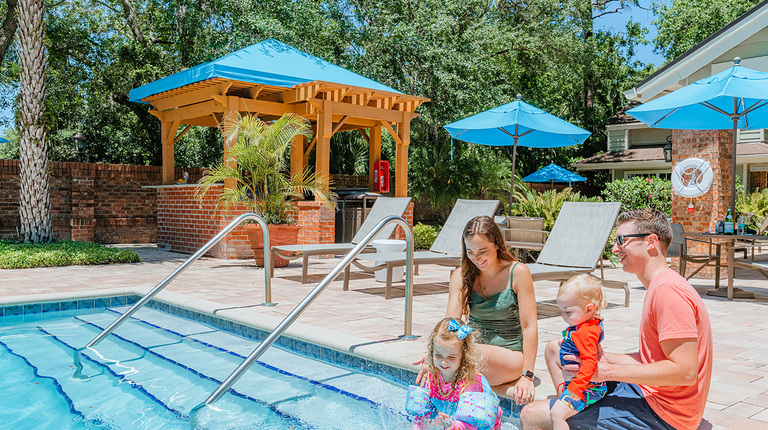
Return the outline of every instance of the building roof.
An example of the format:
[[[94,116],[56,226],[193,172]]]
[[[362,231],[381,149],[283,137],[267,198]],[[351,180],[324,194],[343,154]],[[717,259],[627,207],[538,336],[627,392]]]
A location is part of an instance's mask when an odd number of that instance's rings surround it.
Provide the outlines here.
[[[638,101],[632,101],[612,117],[607,120],[606,125],[611,125],[633,123],[638,123],[639,121],[630,115],[626,113],[626,111],[642,104]]]
[[[277,87],[290,88],[296,85],[317,81],[327,82],[401,94],[399,91],[330,63],[273,39],[267,39],[209,62],[201,64],[131,90],[128,95],[131,102],[144,102],[144,98],[191,84],[215,78],[222,78],[230,80]]]
[[[574,163],[575,167],[583,167],[608,163],[620,163],[650,161],[664,161],[663,146],[654,145],[650,146],[634,147],[624,151],[607,152],[583,159]],[[768,144],[760,142],[761,143],[745,143],[737,145],[737,161],[739,157],[768,155]]]
[[[624,93],[626,97],[632,100],[647,101],[662,93],[669,92],[669,87],[675,85],[678,81],[686,79],[690,75],[713,61],[737,45],[764,28],[768,25],[768,0],[764,0],[728,24],[659,69],[641,81],[630,90]]]

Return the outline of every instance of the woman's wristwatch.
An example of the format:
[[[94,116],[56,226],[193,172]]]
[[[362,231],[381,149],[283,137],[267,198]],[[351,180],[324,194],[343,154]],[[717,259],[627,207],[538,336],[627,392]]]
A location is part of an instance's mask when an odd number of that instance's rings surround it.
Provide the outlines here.
[[[534,374],[532,371],[528,370],[524,370],[523,372],[522,370],[521,376],[526,378],[532,381],[534,380]]]

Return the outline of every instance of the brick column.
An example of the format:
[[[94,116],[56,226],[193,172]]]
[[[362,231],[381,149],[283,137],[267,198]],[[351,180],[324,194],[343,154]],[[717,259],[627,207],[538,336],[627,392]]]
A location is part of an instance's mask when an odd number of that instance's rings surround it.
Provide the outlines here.
[[[70,222],[71,232],[71,240],[76,241],[83,241],[94,242],[96,220],[94,216],[95,199],[94,201],[94,176],[88,167],[88,163],[77,163],[76,167],[72,169],[71,214]]]
[[[298,244],[308,244],[331,243],[335,243],[335,213],[326,207],[322,202],[312,201],[299,201],[297,204],[299,210],[298,221],[301,228],[298,239]]]
[[[730,204],[730,194],[732,175],[732,130],[695,131],[691,130],[674,130],[672,136],[672,160],[673,168],[676,163],[688,158],[698,158],[710,161],[714,174],[713,182],[708,192],[701,196],[694,199],[683,198],[672,192],[672,222],[682,224],[686,232],[714,232],[717,220],[723,220]],[[708,253],[708,246],[688,241],[689,253],[704,254]],[[714,267],[707,267],[698,273],[695,277],[710,279],[714,278]],[[695,211],[689,215],[687,208],[692,199]],[[722,251],[723,256],[727,255],[726,243],[722,242]],[[673,258],[673,268],[677,269],[679,263],[678,258]],[[721,263],[726,264],[725,258],[721,258]],[[725,271],[721,269],[721,275],[725,277]],[[688,269],[688,273],[695,269]]]
[[[414,203],[415,202],[411,201],[408,206],[403,215],[403,217],[408,223],[412,229],[414,222],[413,213]],[[393,238],[395,239],[404,240],[406,239],[404,231],[398,226],[395,231]]]

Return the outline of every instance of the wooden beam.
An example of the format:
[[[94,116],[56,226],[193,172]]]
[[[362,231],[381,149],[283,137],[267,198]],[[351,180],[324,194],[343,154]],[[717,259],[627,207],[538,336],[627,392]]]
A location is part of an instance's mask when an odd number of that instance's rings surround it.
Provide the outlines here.
[[[287,113],[292,113],[301,114],[297,111],[296,107],[282,103],[259,100],[234,97],[229,98],[238,100],[238,110],[241,112],[257,112],[262,115],[274,115],[279,117]]]
[[[225,95],[233,83],[231,82],[223,82],[218,84],[173,95],[150,101],[151,105],[160,111],[194,104],[209,100],[214,96],[219,95]]]
[[[346,115],[342,117],[342,118],[333,129],[331,135],[335,134],[338,130],[342,127],[349,117],[349,115]]]
[[[393,137],[397,144],[401,144],[403,143],[401,138],[397,132],[395,132],[388,122],[384,121],[379,122],[384,126],[391,136]]]
[[[363,131],[363,129],[358,128],[359,133],[362,135],[366,142],[370,144],[370,139],[368,135]]]
[[[209,115],[212,113],[216,112],[220,113],[224,111],[222,105],[216,101],[210,100],[208,101],[189,106],[162,112],[163,116],[163,121],[183,121],[187,119],[200,117]]]
[[[329,101],[328,100],[335,115],[348,115],[352,118],[368,119],[378,121],[386,121],[392,123],[396,123],[402,121],[402,112],[394,110],[368,106],[362,106],[353,104]],[[312,100],[306,100],[310,103],[317,102]]]
[[[188,132],[191,127],[191,125],[187,125],[173,140],[174,144],[175,145],[182,136]]]

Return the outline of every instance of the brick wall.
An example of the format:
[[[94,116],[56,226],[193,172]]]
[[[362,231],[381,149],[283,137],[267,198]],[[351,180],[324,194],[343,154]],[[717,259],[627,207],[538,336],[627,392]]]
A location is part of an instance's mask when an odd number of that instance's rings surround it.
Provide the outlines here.
[[[683,130],[674,130],[672,136],[672,163],[674,164],[685,159],[694,157],[710,161],[714,174],[714,179],[709,191],[700,197],[692,199],[695,209],[693,213],[689,214],[687,209],[691,199],[685,198],[672,194],[672,222],[682,224],[686,232],[714,232],[717,220],[722,220],[726,215],[730,202],[730,193],[732,177],[732,130],[699,131]],[[689,242],[689,253],[702,254],[706,255],[708,251],[706,245],[697,244]],[[697,273],[696,277],[707,278],[714,278],[714,268],[708,267]],[[726,255],[727,251],[725,242],[723,241],[722,254]],[[673,258],[673,267],[677,269],[678,259]],[[688,273],[694,270],[689,266]],[[722,276],[725,276],[725,271],[721,270]],[[723,258],[723,264],[727,263]]]
[[[50,162],[50,199],[54,236],[60,239],[92,241],[103,243],[132,243],[156,241],[157,207],[155,190],[141,187],[160,184],[162,179],[161,167],[64,162]],[[19,160],[0,160],[0,238],[18,238],[17,231],[20,225],[18,204],[19,192]],[[178,167],[175,175],[180,178],[183,171],[189,172],[191,182],[200,178],[203,169]]]

